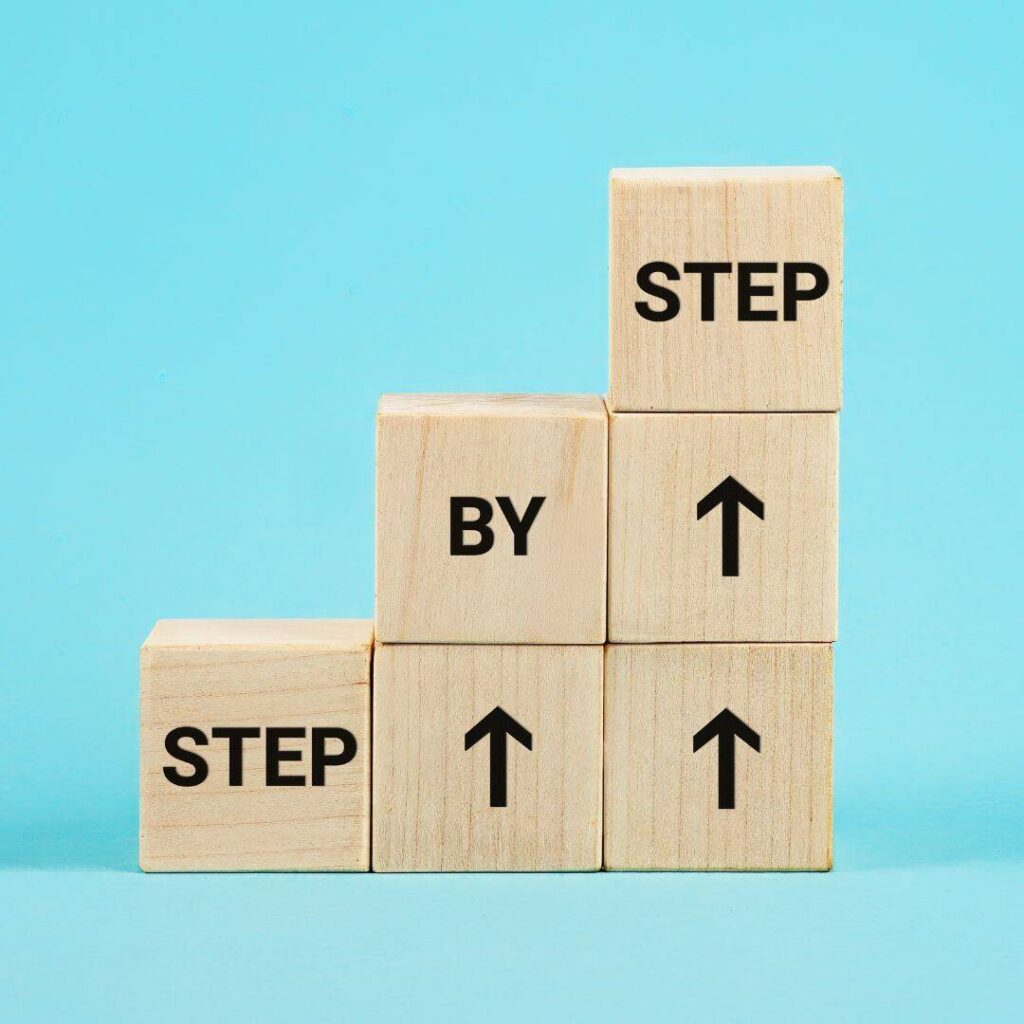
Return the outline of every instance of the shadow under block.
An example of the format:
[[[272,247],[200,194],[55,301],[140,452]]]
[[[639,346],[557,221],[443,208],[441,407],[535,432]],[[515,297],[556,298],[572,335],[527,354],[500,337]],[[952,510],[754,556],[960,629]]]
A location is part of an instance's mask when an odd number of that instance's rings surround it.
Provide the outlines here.
[[[609,531],[609,640],[618,643],[719,641],[724,642],[825,642],[835,640],[837,628],[837,414],[612,414],[610,424]]]
[[[376,633],[379,642],[598,644],[605,641],[607,494],[607,411],[599,396],[459,395],[394,395],[381,397],[377,423]]]
[[[609,645],[606,658],[605,863],[608,869],[657,870],[828,870],[832,863],[832,650],[829,644],[713,645]]]
[[[610,179],[610,407],[617,411],[834,411],[841,407],[842,249],[842,178],[826,166],[784,168],[682,168],[615,170]]]
[[[363,620],[166,620],[158,622],[141,649],[140,866],[146,871],[369,870],[370,679],[373,623]],[[241,726],[259,733],[234,740],[219,731]],[[185,728],[202,732],[174,735],[171,731]]]
[[[507,646],[383,645],[376,648],[374,693],[373,864],[374,871],[595,871],[601,867],[603,647],[595,646]]]

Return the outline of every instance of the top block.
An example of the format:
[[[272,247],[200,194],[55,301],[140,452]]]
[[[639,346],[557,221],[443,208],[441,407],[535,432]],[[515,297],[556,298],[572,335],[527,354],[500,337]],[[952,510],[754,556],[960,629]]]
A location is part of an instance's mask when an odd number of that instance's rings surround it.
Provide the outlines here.
[[[842,257],[842,178],[828,167],[682,168],[613,170],[610,183],[610,405],[613,411],[837,411],[841,404]]]
[[[377,508],[376,629],[382,643],[597,644],[605,642],[607,533],[607,410],[600,396],[579,395],[384,395],[379,402],[377,427]]]

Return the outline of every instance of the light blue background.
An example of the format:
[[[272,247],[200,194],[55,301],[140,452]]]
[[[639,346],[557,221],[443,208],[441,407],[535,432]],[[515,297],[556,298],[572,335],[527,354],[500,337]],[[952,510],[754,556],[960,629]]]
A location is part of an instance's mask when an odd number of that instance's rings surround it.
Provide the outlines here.
[[[3,448],[0,826],[0,1015],[12,1020],[236,1020],[392,1017],[427,1019],[1008,1019],[1020,1012],[1024,873],[1021,605],[1021,65],[1020,5],[598,4],[240,4],[17,4],[0,18],[0,410]],[[371,616],[373,411],[381,390],[605,391],[607,384],[607,170],[614,165],[833,163],[847,178],[845,404],[842,421],[841,642],[837,649],[836,871],[828,876],[146,877],[136,873],[137,646],[159,616]]]

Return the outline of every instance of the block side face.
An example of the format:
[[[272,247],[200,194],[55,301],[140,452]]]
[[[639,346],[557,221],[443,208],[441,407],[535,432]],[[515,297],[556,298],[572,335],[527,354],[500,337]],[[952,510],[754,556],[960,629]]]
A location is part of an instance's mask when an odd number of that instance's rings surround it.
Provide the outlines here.
[[[380,396],[378,411],[380,416],[473,417],[577,417],[600,418],[604,416],[604,404],[601,396],[589,394],[500,394],[469,393],[465,394],[388,394]]]
[[[832,666],[830,645],[632,645],[610,648],[606,676],[605,845],[606,867],[615,870],[828,870],[832,860]],[[754,733],[759,750],[737,737],[733,743],[732,807],[721,807],[720,739],[702,734],[726,708]]]
[[[249,619],[165,619],[157,622],[143,646],[150,647],[227,646],[297,646],[326,647],[349,651],[367,650],[373,642],[373,621],[368,619],[277,619],[273,620]]]
[[[825,642],[835,640],[837,609],[837,416],[833,414],[688,414],[647,416],[616,413],[611,419],[609,494],[609,639],[616,643],[659,642]],[[747,492],[744,501],[761,504],[761,515],[725,496],[713,501],[730,478]],[[727,568],[725,555],[729,499],[735,504],[735,564]],[[714,505],[700,514],[704,502]]]
[[[602,404],[600,417],[380,417],[377,439],[376,630],[380,642],[521,643],[604,643],[607,541],[607,418]],[[487,512],[485,527],[493,545],[483,553],[453,553],[453,500],[478,503],[457,513],[466,525],[459,539],[477,545],[485,535],[472,524]],[[528,530],[524,554],[516,554],[515,538],[498,498],[511,502],[512,514],[523,521],[532,502],[543,499]]]
[[[610,405],[616,411],[838,411],[841,403],[842,253],[842,180],[836,176],[779,175],[770,179],[613,177],[611,184],[610,236]],[[817,298],[796,301],[794,319],[785,319],[785,265],[794,267],[794,292],[808,292],[811,280],[800,267],[815,264],[828,275],[827,291]],[[741,320],[739,290],[746,287],[740,264],[750,267],[749,285],[772,290],[754,294],[749,306],[755,315],[775,313],[775,320]],[[693,264],[720,263],[725,269],[714,276],[714,304],[706,303],[702,291],[704,278]],[[653,315],[670,313],[666,288],[679,302],[678,312],[669,319],[652,319],[639,311],[638,302]],[[637,280],[642,269],[662,265],[647,280],[662,291],[652,291]]]
[[[601,789],[603,652],[601,647],[569,647],[384,645],[378,648],[374,699],[373,864],[374,871],[597,871],[601,864]],[[531,749],[508,739],[506,806],[492,806],[490,738],[480,738],[467,749],[465,736],[498,706],[530,733]]]
[[[140,687],[140,865],[147,871],[369,870],[370,651],[336,651],[284,645],[247,648],[229,646],[148,648],[142,651]],[[325,766],[324,785],[312,785],[313,728],[346,729],[355,743],[355,753],[346,764]],[[304,735],[279,739],[280,750],[297,753],[300,759],[280,762],[280,774],[303,777],[304,786],[268,786],[267,781],[268,728],[298,728]],[[199,754],[209,770],[204,782],[192,787],[173,785],[165,768],[191,778],[196,767],[168,750],[168,734],[183,727],[200,730],[207,743],[184,736],[173,750]],[[242,740],[241,785],[230,785],[228,739],[212,737],[213,728],[256,727],[260,735]],[[342,740],[332,737],[325,741],[328,755],[342,750]]]

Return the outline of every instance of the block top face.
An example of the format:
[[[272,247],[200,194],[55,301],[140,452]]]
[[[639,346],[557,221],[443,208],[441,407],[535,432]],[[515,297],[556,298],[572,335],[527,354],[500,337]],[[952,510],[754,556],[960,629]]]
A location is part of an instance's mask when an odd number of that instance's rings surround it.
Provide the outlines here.
[[[379,415],[502,417],[556,417],[571,416],[603,419],[606,414],[603,400],[595,395],[467,394],[389,394],[381,396],[378,408]]]
[[[279,646],[327,648],[349,652],[360,652],[370,649],[373,641],[373,624],[371,620],[345,619],[286,619],[264,620],[249,619],[207,620],[166,619],[158,621],[144,643],[144,649],[183,647]]]
[[[629,168],[613,169],[610,173],[610,180],[628,182],[647,182],[691,184],[702,183],[717,184],[729,182],[764,182],[802,180],[829,180],[842,181],[838,171],[828,166],[786,166],[708,167]]]
[[[842,251],[842,178],[830,167],[762,168],[657,168],[613,171],[610,180],[610,408],[622,412],[837,411],[841,405]]]

